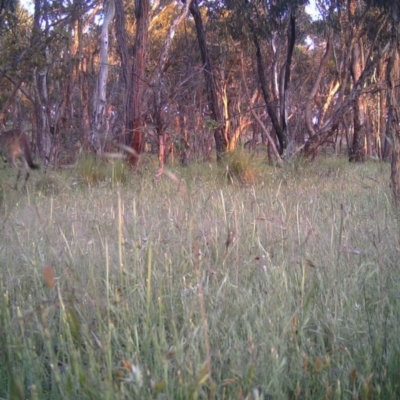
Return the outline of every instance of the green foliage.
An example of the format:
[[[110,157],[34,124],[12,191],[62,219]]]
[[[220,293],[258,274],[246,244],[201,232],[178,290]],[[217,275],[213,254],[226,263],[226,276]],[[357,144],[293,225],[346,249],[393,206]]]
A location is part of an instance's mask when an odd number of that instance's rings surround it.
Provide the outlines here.
[[[0,276],[0,398],[67,399],[237,399],[322,399],[351,398],[396,399],[400,397],[400,348],[398,337],[400,326],[398,249],[398,218],[390,203],[390,190],[387,186],[388,165],[373,163],[352,166],[340,159],[320,161],[318,165],[298,161],[275,170],[264,171],[262,179],[268,178],[268,184],[238,188],[217,178],[216,164],[197,164],[181,170],[168,171],[155,183],[147,176],[136,175],[123,186],[113,187],[107,179],[88,186],[73,186],[74,175],[51,176],[59,183],[57,192],[29,191],[25,195],[5,189],[1,209]]]

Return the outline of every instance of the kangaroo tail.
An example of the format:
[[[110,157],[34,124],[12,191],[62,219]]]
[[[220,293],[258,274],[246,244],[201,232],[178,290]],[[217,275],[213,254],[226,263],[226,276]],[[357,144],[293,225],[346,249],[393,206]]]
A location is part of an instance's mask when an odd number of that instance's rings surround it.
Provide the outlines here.
[[[31,153],[28,139],[26,135],[24,133],[20,138],[20,143],[23,147],[25,158],[29,166],[32,170],[36,170],[41,168],[40,167],[38,164],[33,163],[32,157]]]

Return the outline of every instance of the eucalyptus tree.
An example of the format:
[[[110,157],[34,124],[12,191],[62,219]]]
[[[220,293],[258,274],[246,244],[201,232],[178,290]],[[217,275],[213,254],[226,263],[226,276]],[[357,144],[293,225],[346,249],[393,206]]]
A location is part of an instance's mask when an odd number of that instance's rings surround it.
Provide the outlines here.
[[[39,134],[37,139],[40,145],[41,155],[48,159],[50,152],[50,145],[46,131],[49,132],[49,111],[44,99],[48,95],[46,80],[49,50],[45,43],[49,36],[49,21],[47,17],[43,20],[41,19],[42,11],[42,3],[37,0],[35,4],[35,11],[33,19],[20,7],[14,7],[13,3],[8,7],[3,7],[1,21],[1,82],[2,86],[10,85],[14,88],[5,92],[9,95],[5,102],[2,113],[2,120],[6,123],[6,111],[19,93],[23,93],[32,104],[35,111],[35,118]],[[18,120],[13,119],[13,126],[22,127],[24,122],[19,114]],[[42,29],[47,33],[41,36]],[[9,16],[8,11],[15,10]],[[38,67],[42,69],[38,72]]]
[[[370,1],[365,1],[364,4],[354,0],[347,0],[347,24],[343,27],[348,34],[348,68],[351,79],[352,86],[356,85],[362,74],[375,52],[380,50],[378,47],[374,48],[376,43],[383,44],[385,39],[387,40],[388,25],[388,21],[386,13],[379,12]],[[373,136],[371,130],[371,118],[368,111],[368,95],[363,93],[356,97],[352,106],[353,137],[352,142],[349,147],[349,161],[364,161],[367,154],[371,155],[371,141]],[[373,67],[373,74],[376,75],[379,65],[379,57]],[[374,78],[372,75],[367,81],[365,86],[372,86]]]
[[[166,148],[168,135],[166,135],[163,117],[163,108],[168,106],[162,98],[165,97],[163,81],[164,73],[167,67],[167,63],[169,58],[173,39],[176,33],[178,27],[188,14],[191,1],[187,0],[180,13],[175,16],[169,26],[169,28],[162,45],[161,48],[156,66],[152,72],[149,84],[149,92],[151,99],[153,119],[155,123],[158,139],[158,150],[159,166],[158,177],[163,171],[164,165],[166,158]]]
[[[209,109],[212,118],[215,123],[214,129],[214,134],[217,156],[217,160],[220,160],[222,155],[227,151],[228,141],[225,135],[225,124],[217,92],[216,82],[214,74],[213,67],[207,44],[205,31],[199,5],[198,0],[192,0],[190,6],[190,10],[195,22],[196,30],[202,62]]]
[[[91,127],[94,103],[89,99],[96,99],[95,91],[96,87],[94,83],[96,80],[95,59],[98,53],[98,37],[101,36],[96,20],[101,14],[103,10],[97,1],[89,2],[85,0],[72,0],[72,2],[59,10],[61,19],[66,21],[65,29],[63,35],[65,39],[58,52],[62,54],[59,65],[59,72],[55,81],[56,89],[60,96],[59,105],[53,118],[52,124],[54,128],[53,139],[57,142],[56,147],[63,147],[66,153],[79,143],[85,148],[89,148],[91,140]]]
[[[387,67],[388,101],[388,114],[387,135],[391,138],[393,143],[391,176],[393,193],[395,202],[398,204],[400,197],[399,170],[400,144],[400,58],[400,6],[398,2],[392,2],[390,9],[391,15],[391,37],[389,61]]]
[[[12,109],[11,116],[13,126],[17,128],[22,128],[19,122],[22,113],[20,100],[22,92],[27,92],[23,86],[25,80],[25,76],[29,70],[30,43],[31,19],[27,11],[23,8],[11,2],[5,2],[1,4],[0,21],[0,128],[6,125],[6,118]]]
[[[371,51],[375,48],[372,45],[368,58],[374,58],[375,62],[378,66],[376,74],[380,77],[385,76],[385,85],[379,85],[378,89],[384,89],[386,92],[386,100],[379,103],[386,105],[386,110],[380,110],[381,118],[384,122],[377,125],[384,131],[384,136],[390,145],[391,151],[391,185],[394,204],[398,206],[400,201],[400,175],[399,171],[400,165],[400,4],[398,1],[386,0],[365,0],[366,7],[375,7],[376,13],[385,24],[383,28],[378,25],[373,43],[380,49],[375,54]],[[378,17],[375,21],[379,21]]]
[[[189,147],[193,144],[193,149],[202,151],[204,156],[208,158],[210,154],[209,137],[211,132],[215,146],[217,160],[221,160],[223,154],[236,148],[240,137],[246,126],[250,124],[249,113],[242,108],[247,108],[247,100],[241,82],[240,43],[230,36],[225,3],[203,1],[205,2],[191,2],[189,9],[193,18],[185,22],[185,35],[179,39],[182,46],[174,49],[174,60],[185,60],[182,64],[178,62],[172,63],[176,71],[170,74],[171,81],[176,81],[175,85],[170,85],[170,92],[175,100],[175,108],[179,121],[177,129],[182,132],[181,140],[178,145],[183,160],[187,156]],[[198,55],[193,51],[193,36],[197,41]],[[190,135],[189,130],[196,133]],[[174,75],[179,78],[175,80]]]
[[[291,113],[290,90],[291,74],[293,66],[293,56],[296,42],[299,38],[298,25],[299,16],[304,15],[304,7],[307,2],[306,0],[277,1],[271,0],[259,0],[252,2],[245,0],[228,0],[226,3],[227,9],[231,11],[230,16],[231,33],[244,43],[252,45],[259,85],[264,100],[268,115],[271,121],[276,138],[278,151],[281,156],[285,153],[290,138],[289,117]]]
[[[392,148],[391,169],[391,183],[394,203],[398,205],[400,201],[400,178],[399,174],[400,162],[400,74],[400,4],[398,1],[384,0],[374,0],[373,3],[390,16],[390,36],[388,60],[386,67],[387,99],[387,114],[386,135],[390,139]]]
[[[123,83],[122,88],[124,95],[122,96],[123,104],[123,109],[120,111],[123,122],[124,120],[123,127],[124,133],[123,138],[124,144],[128,145],[130,142],[130,138],[126,133],[127,115],[130,113],[128,101],[129,96],[126,93],[130,87],[132,67],[130,56],[131,49],[130,48],[129,43],[131,39],[127,20],[133,12],[127,12],[127,8],[123,0],[115,0],[115,32],[117,49],[120,59],[121,74]]]
[[[108,0],[107,5],[107,9],[104,16],[101,33],[101,38],[99,64],[100,62],[97,84],[95,88],[95,92],[93,109],[91,139],[91,144],[97,153],[101,153],[102,149],[101,140],[101,136],[107,135],[106,123],[105,123],[107,100],[107,82],[109,66],[109,28],[115,13],[115,5],[114,0]]]
[[[2,85],[7,85],[13,89],[7,92],[7,103],[12,103],[14,97],[23,101],[24,109],[13,124],[28,131],[31,124],[37,142],[39,153],[45,163],[54,162],[62,148],[69,144],[73,136],[76,141],[88,142],[89,118],[83,118],[85,109],[89,115],[88,101],[92,89],[88,87],[88,68],[93,52],[90,48],[90,36],[93,31],[89,26],[97,9],[91,1],[75,0],[58,2],[60,1],[36,0],[33,16],[20,6],[14,16],[17,21],[12,29],[3,35],[0,39],[5,46],[1,46],[1,56]],[[83,129],[82,121],[87,121],[87,130]]]
[[[349,27],[352,31],[352,42],[350,46],[350,72],[353,84],[354,86],[360,78],[362,72],[364,56],[363,51],[363,46],[362,35],[358,32],[362,31],[362,22],[359,21],[361,17],[357,9],[355,0],[348,0],[348,15]],[[365,106],[363,96],[359,96],[354,100],[353,111],[353,119],[354,129],[352,146],[350,148],[350,161],[364,161],[365,157],[364,147],[364,143],[366,135],[366,123]]]
[[[36,61],[34,64],[32,74],[32,85],[34,101],[34,109],[36,125],[37,141],[40,156],[44,161],[46,165],[51,161],[52,146],[51,133],[52,126],[51,121],[52,106],[50,95],[50,72],[55,56],[54,47],[51,46],[52,38],[56,37],[58,31],[54,29],[54,24],[51,13],[51,4],[46,0],[34,0],[34,10],[31,41],[33,45],[35,43],[41,43],[35,54]]]
[[[134,4],[134,45],[130,48],[130,31],[128,27],[129,16],[126,15],[123,0],[116,0],[116,34],[121,63],[123,81],[126,89],[125,106],[125,129],[127,133],[125,143],[130,145],[131,149],[129,160],[133,166],[137,166],[145,141],[145,121],[148,117],[156,122],[160,151],[163,152],[165,135],[163,117],[163,109],[166,105],[163,99],[165,95],[163,87],[163,77],[167,68],[173,40],[178,26],[188,14],[189,2],[183,7],[181,15],[175,11],[179,8],[174,2],[162,4],[158,2],[151,3],[147,0],[137,0]],[[172,7],[173,14],[172,18],[166,19],[166,25],[162,28],[168,27],[164,37],[157,37],[159,53],[152,52],[152,40],[150,32],[154,35],[152,29],[153,23],[165,16]],[[164,154],[159,154],[160,168],[162,169]],[[152,69],[151,65],[156,65]]]
[[[366,144],[371,141],[368,127],[372,125],[369,121],[366,94],[382,88],[374,80],[382,60],[386,57],[388,48],[388,20],[386,12],[375,7],[370,1],[336,0],[320,0],[319,4],[327,10],[326,20],[330,26],[331,34],[327,42],[332,48],[330,52],[330,62],[335,67],[327,79],[331,82],[325,105],[314,111],[319,117],[316,125],[306,141],[304,147],[305,155],[313,155],[322,144],[332,139],[342,124],[347,127],[349,119],[353,128],[353,138],[348,137],[349,161],[364,161],[366,154]],[[306,114],[310,119],[309,109]]]
[[[168,131],[174,144],[174,154],[178,156],[182,163],[186,164],[191,156],[207,160],[214,149],[215,140],[212,136],[215,123],[209,114],[207,95],[204,82],[204,72],[200,67],[201,59],[198,49],[198,42],[193,18],[188,18],[177,28],[177,33],[172,44],[171,52],[163,74],[162,86],[163,90],[163,101],[167,106],[162,107],[164,126]],[[156,46],[156,53],[159,54],[158,46]],[[209,28],[207,33],[211,33]],[[214,58],[214,54],[209,54]]]
[[[129,107],[127,115],[127,122],[126,127],[131,137],[130,143],[133,150],[129,158],[130,162],[133,166],[137,166],[139,160],[139,156],[142,151],[144,140],[143,126],[144,124],[142,113],[142,97],[146,80],[145,72],[147,48],[148,44],[148,30],[150,14],[150,0],[135,0],[136,36],[135,35],[134,51],[132,67],[132,78],[130,81],[130,86],[127,93]]]
[[[7,31],[16,24],[17,20],[15,16],[16,10],[17,10],[18,2],[17,0],[2,0],[0,3],[0,35],[4,34]]]
[[[211,90],[206,91],[208,105],[204,113],[204,120],[206,125],[213,129],[215,139],[216,129],[221,129],[217,132],[223,139],[223,152],[229,152],[236,149],[243,137],[246,141],[250,137],[252,130],[247,128],[255,122],[251,111],[253,107],[257,108],[257,103],[260,97],[258,88],[252,82],[246,83],[247,78],[252,76],[252,65],[250,53],[240,34],[232,33],[232,11],[225,2],[220,2],[206,2],[202,5],[208,11],[201,13],[205,16],[207,40],[206,45],[201,46],[206,48],[212,67],[211,77],[205,68],[202,69],[206,88],[207,84],[206,78],[210,79],[210,87],[215,89],[214,102],[222,122],[217,123],[209,101]]]
[[[329,105],[338,86],[335,82],[339,81],[335,78],[336,71],[331,71],[332,75],[330,88],[323,107],[316,113],[315,106],[317,98],[320,93],[323,79],[326,74],[327,65],[331,57],[333,44],[333,30],[329,13],[323,22],[318,21],[314,22],[318,35],[318,39],[322,38],[326,35],[324,52],[320,59],[317,71],[311,84],[305,99],[304,113],[305,127],[309,137],[315,136],[317,123],[318,120],[323,120],[325,113],[329,106]],[[317,37],[311,38],[311,31],[309,34],[309,40],[312,41],[312,46],[316,48],[317,42]],[[319,118],[315,118],[317,114]],[[332,7],[330,11],[332,12]]]

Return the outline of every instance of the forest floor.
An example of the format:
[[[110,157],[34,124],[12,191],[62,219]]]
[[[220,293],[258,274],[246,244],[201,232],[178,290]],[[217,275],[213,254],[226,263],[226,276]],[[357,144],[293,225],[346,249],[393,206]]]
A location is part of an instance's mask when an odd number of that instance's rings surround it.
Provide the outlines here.
[[[390,165],[382,163],[349,164],[345,159],[328,158],[309,163],[297,161],[280,168],[257,165],[257,171],[234,178],[226,168],[212,163],[194,164],[186,168],[173,166],[158,180],[153,180],[154,170],[145,165],[137,175],[110,163],[101,169],[81,164],[73,170],[32,173],[26,190],[10,191],[11,171],[0,174],[0,398],[22,399],[394,399],[400,399],[400,240],[399,215],[391,204]]]

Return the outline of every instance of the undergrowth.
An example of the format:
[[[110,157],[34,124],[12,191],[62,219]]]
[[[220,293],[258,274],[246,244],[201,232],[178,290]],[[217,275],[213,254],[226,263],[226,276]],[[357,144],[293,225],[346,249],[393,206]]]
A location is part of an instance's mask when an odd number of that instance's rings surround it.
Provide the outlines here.
[[[325,159],[316,164],[298,162],[279,168],[257,166],[258,179],[253,184],[222,178],[225,165],[199,164],[165,173],[160,180],[153,180],[151,173],[127,174],[125,183],[90,178],[93,167],[64,172],[52,172],[50,183],[58,189],[45,191],[47,177],[32,178],[25,193],[2,189],[0,209],[0,398],[27,399],[203,399],[396,399],[400,397],[400,344],[398,338],[400,326],[398,287],[400,282],[398,217],[390,202],[389,167],[383,164],[350,165],[341,159]],[[109,164],[100,176],[112,176]],[[89,184],[82,186],[82,175]]]

